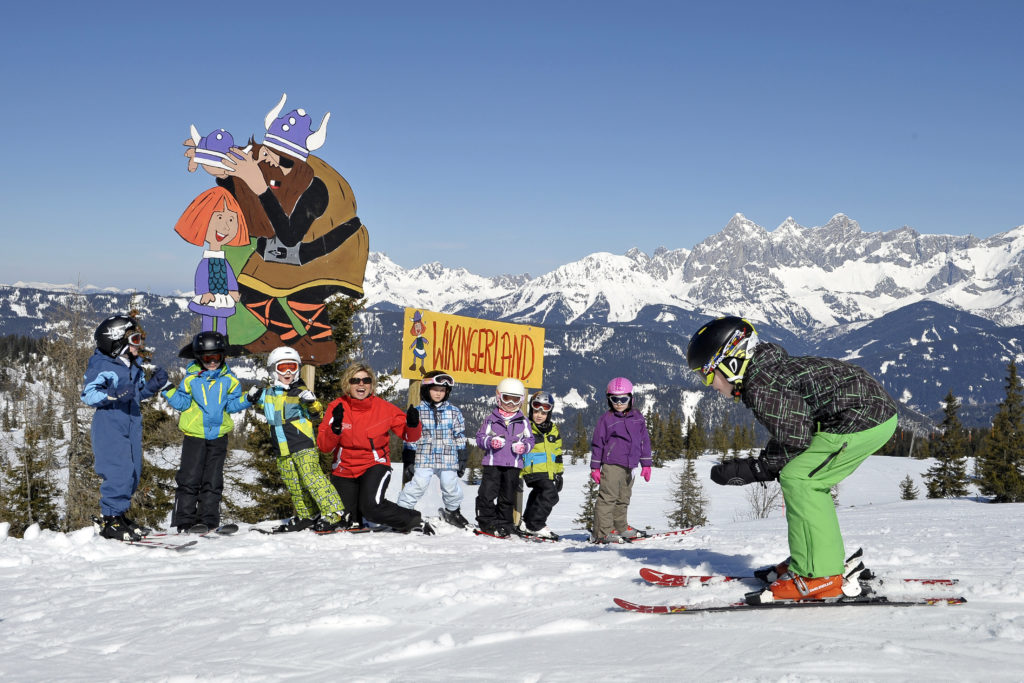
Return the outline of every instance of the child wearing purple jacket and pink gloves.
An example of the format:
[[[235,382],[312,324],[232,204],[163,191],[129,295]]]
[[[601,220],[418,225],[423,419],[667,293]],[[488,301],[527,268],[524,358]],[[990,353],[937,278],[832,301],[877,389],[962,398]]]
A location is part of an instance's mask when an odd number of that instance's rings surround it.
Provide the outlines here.
[[[515,532],[513,513],[520,472],[524,464],[523,455],[533,449],[535,438],[526,418],[520,409],[526,397],[525,387],[519,379],[506,378],[499,383],[496,390],[496,407],[485,419],[476,435],[477,445],[485,451],[482,460],[482,476],[476,500],[476,519],[480,530],[493,536],[507,537]]]
[[[601,417],[594,431],[592,440],[591,479],[600,486],[595,506],[593,536],[596,543],[624,543],[641,534],[628,525],[627,516],[634,478],[632,471],[640,464],[644,480],[650,482],[652,459],[650,437],[644,417],[633,408],[633,385],[627,378],[618,377],[608,382],[606,394],[610,410]]]

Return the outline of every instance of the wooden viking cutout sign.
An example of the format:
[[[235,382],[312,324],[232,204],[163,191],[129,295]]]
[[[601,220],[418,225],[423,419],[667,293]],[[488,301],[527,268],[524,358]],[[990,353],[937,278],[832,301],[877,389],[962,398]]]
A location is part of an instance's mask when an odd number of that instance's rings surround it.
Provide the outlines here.
[[[223,142],[232,136],[222,129],[201,139],[193,125],[191,138],[185,141],[190,172],[202,166],[234,200],[250,241],[238,247],[239,237],[223,246],[229,271],[236,275],[237,297],[234,314],[226,318],[230,343],[262,354],[282,345],[294,347],[305,364],[317,366],[334,362],[337,352],[326,310],[326,299],[339,293],[358,298],[363,295],[363,281],[369,246],[368,231],[357,216],[355,198],[347,181],[327,163],[310,153],[324,145],[330,113],[326,114],[314,132],[311,117],[301,108],[282,114],[286,100],[286,94],[264,119],[266,133],[261,144],[251,139],[245,148]],[[200,280],[197,272],[197,297]]]

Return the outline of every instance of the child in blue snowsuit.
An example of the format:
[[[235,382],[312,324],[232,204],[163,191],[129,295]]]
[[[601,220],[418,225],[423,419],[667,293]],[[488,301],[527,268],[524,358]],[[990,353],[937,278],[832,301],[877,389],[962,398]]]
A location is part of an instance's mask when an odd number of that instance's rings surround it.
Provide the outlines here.
[[[116,315],[101,322],[94,334],[97,347],[87,366],[81,398],[87,404],[97,409],[92,424],[91,437],[96,473],[101,477],[100,500],[103,522],[100,533],[105,537],[120,540],[139,540],[148,530],[129,519],[126,514],[140,479],[142,464],[142,423],[140,401],[152,397],[167,383],[167,372],[157,367],[148,382],[138,360],[143,340],[142,332],[136,320],[130,316]]]
[[[220,505],[223,488],[223,468],[226,457],[228,436],[234,426],[229,414],[245,410],[250,404],[242,397],[241,384],[226,363],[227,340],[221,333],[214,331],[199,332],[182,354],[195,358],[178,387],[166,390],[163,395],[170,405],[181,413],[178,424],[184,435],[180,464],[176,479],[177,488],[171,524],[181,532],[203,533],[220,525]]]

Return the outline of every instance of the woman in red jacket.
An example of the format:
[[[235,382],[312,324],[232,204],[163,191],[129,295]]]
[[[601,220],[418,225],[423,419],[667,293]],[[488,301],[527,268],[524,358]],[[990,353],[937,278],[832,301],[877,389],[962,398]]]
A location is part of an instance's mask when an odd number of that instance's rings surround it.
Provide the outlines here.
[[[434,534],[431,526],[423,521],[418,511],[402,508],[384,497],[392,472],[389,450],[389,431],[408,443],[419,440],[422,429],[417,408],[410,406],[407,413],[375,395],[377,384],[373,369],[362,363],[355,363],[346,369],[341,378],[346,394],[328,404],[318,431],[317,444],[321,451],[333,455],[331,480],[343,502],[352,522],[361,523],[363,519],[404,532],[419,530],[426,534]]]

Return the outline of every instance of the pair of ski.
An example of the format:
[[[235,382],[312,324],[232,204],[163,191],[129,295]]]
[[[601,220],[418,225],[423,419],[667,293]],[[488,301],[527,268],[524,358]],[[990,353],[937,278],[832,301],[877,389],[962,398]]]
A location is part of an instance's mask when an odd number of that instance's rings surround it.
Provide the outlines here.
[[[916,599],[894,600],[874,593],[870,586],[884,584],[885,580],[875,576],[859,562],[864,551],[859,549],[846,561],[846,567],[854,572],[865,589],[860,595],[808,600],[787,600],[756,604],[750,604],[746,600],[722,605],[647,605],[634,603],[620,598],[614,598],[615,604],[624,610],[642,613],[667,614],[690,612],[715,612],[741,610],[801,608],[836,606],[922,606],[963,604],[967,601],[962,597],[928,597]],[[766,584],[759,576],[707,575],[688,575],[672,574],[642,567],[639,576],[652,585],[676,587],[699,586],[728,582],[757,582],[763,591]],[[951,586],[959,581],[954,578],[902,578],[893,581],[911,584],[935,586]]]
[[[198,544],[198,540],[192,540],[182,543],[160,540],[167,535],[157,533],[145,536],[138,540],[126,540],[110,539],[121,543],[149,548],[154,548],[165,549],[175,551],[181,551],[186,550]],[[94,528],[98,534],[103,527],[103,522],[100,518],[93,516],[92,519]]]
[[[609,543],[605,545],[612,545],[628,543],[634,543],[649,540],[653,540],[687,534],[697,529],[699,527],[692,527],[688,528],[662,532],[658,532],[649,534],[642,532],[638,536],[631,538],[623,538],[619,543]]]
[[[559,538],[550,538],[518,533],[512,533],[506,536],[502,536],[487,532],[479,528],[473,528],[472,530],[475,535],[505,540],[515,538],[519,538],[525,541],[532,542],[540,542],[555,543],[559,542]]]

